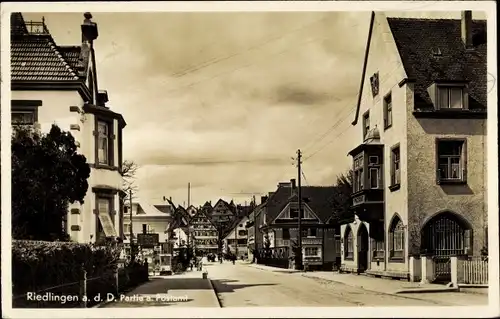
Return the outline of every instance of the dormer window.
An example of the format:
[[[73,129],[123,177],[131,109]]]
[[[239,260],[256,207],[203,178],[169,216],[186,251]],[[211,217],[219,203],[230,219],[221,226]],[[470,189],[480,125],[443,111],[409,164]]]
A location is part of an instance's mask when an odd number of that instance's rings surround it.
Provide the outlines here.
[[[464,87],[459,86],[437,86],[437,105],[438,109],[446,110],[447,109],[465,109]]]

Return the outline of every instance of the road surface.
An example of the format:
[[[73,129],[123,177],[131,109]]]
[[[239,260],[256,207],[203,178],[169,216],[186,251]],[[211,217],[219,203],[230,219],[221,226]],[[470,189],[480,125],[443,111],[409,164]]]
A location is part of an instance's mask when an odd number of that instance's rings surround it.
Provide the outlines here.
[[[233,264],[229,262],[221,264],[206,265],[211,281],[223,307],[247,307],[252,306],[285,307],[319,307],[323,306],[328,307],[339,306],[343,307],[364,306],[447,306],[458,305],[453,300],[460,298],[468,301],[464,304],[487,305],[487,297],[478,295],[459,293],[444,293],[400,295],[370,291],[340,283],[304,277],[299,273],[280,273],[254,268],[246,264]]]

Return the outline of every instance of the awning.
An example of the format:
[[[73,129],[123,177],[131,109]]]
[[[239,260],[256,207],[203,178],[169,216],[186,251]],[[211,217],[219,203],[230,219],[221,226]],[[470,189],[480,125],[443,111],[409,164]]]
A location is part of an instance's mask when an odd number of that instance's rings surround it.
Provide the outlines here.
[[[106,237],[117,237],[117,235],[116,230],[109,214],[110,213],[99,213],[99,219],[103,228]]]

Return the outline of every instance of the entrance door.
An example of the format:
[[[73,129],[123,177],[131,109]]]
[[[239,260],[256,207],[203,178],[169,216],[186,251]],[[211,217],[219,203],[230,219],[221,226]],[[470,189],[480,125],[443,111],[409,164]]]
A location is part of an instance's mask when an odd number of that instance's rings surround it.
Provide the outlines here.
[[[369,251],[368,247],[369,239],[368,232],[365,225],[361,224],[358,230],[357,242],[358,252],[357,260],[358,262],[358,273],[365,272],[368,268],[368,255]]]

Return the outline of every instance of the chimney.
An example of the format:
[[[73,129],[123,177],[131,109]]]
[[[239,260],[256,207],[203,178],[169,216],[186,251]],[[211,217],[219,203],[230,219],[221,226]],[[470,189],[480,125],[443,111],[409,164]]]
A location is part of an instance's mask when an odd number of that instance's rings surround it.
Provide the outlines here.
[[[466,48],[472,48],[472,11],[462,11],[461,22],[461,37],[464,44]]]
[[[291,179],[290,182],[292,189],[295,189],[296,187],[296,179]]]
[[[267,201],[268,197],[269,196],[261,196],[261,204],[265,203]]]
[[[98,31],[97,24],[98,23],[92,22],[92,15],[89,11],[84,14],[84,21],[81,26],[82,36],[82,42],[89,42],[89,43],[97,39],[98,35]]]

